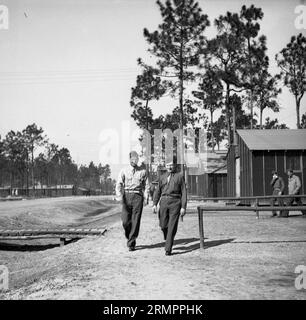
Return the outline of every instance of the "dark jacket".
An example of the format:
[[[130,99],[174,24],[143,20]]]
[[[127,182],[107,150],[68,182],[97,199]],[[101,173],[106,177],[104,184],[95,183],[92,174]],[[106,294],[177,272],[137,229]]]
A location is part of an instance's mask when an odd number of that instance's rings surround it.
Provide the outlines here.
[[[161,176],[158,182],[158,184],[155,190],[153,198],[153,204],[156,206],[162,196],[170,196],[181,199],[181,207],[185,209],[186,209],[187,203],[187,196],[186,187],[183,175],[180,173],[173,173],[169,183],[167,178],[171,174],[167,173]]]
[[[280,177],[275,178],[277,179],[272,179],[270,183],[273,190],[278,189],[283,193],[285,187],[284,180]]]

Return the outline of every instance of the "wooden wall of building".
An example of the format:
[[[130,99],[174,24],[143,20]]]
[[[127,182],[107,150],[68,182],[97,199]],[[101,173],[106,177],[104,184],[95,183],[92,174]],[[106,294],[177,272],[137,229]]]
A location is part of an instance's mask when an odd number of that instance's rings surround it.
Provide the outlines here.
[[[227,174],[225,173],[219,174],[215,174],[211,173],[213,174],[208,174],[208,197],[227,197]]]
[[[273,151],[266,150],[250,151],[242,139],[238,135],[238,147],[236,151],[234,146],[230,147],[227,158],[227,170],[228,174],[227,179],[227,190],[228,196],[236,196],[236,158],[240,157],[240,196],[254,196],[271,195],[272,191],[270,184],[272,177],[272,171],[274,170],[278,171],[278,174],[283,177],[285,184],[285,189],[284,193],[288,195],[288,185],[287,168],[293,168],[295,175],[299,176],[302,184],[301,193],[305,194],[306,190],[306,151],[302,150],[281,150]]]
[[[212,174],[194,175],[188,175],[188,193],[191,195],[206,197],[227,197],[227,173],[218,174],[210,173]]]
[[[238,135],[238,155],[240,158],[240,196],[251,196],[253,193],[253,186],[252,181],[254,181],[254,177],[256,179],[253,175],[252,164],[252,154],[242,139]]]
[[[299,176],[302,184],[301,193],[305,194],[306,189],[305,186],[306,179],[305,174],[306,174],[305,169],[306,165],[305,164],[305,151],[287,151],[283,150],[273,151],[254,151],[252,159],[253,163],[253,169],[254,175],[253,184],[254,196],[259,195],[270,195],[272,191],[270,184],[272,177],[272,171],[276,170],[280,176],[284,179],[285,185],[285,189],[284,193],[288,195],[288,184],[287,169],[291,167],[290,159],[293,155],[300,162],[299,166],[299,170],[294,170],[295,175]]]

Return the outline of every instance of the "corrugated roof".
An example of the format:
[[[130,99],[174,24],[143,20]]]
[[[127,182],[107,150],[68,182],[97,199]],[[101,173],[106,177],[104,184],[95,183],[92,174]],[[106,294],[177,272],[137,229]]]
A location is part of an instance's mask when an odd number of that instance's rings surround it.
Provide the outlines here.
[[[238,134],[246,144],[250,150],[301,150],[306,149],[306,129],[268,129],[264,130],[237,130]]]

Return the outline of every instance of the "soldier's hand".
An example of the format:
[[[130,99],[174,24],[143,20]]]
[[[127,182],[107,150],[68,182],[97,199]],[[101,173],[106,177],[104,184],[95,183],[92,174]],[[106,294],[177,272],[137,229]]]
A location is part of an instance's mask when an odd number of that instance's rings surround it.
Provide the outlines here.
[[[155,204],[152,208],[153,215],[154,214],[158,213],[157,212],[157,207]]]
[[[183,217],[185,215],[186,211],[184,208],[181,208],[180,213],[181,217]]]
[[[118,196],[117,196],[113,199],[116,200],[118,202],[122,203],[123,199],[122,197]]]
[[[146,206],[148,203],[148,199],[149,201],[148,197],[144,197],[143,201],[143,205]]]

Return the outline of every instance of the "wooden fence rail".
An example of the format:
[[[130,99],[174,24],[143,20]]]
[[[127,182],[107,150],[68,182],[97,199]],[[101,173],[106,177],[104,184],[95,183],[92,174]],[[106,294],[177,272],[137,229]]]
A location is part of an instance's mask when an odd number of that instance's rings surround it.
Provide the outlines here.
[[[306,195],[271,195],[267,196],[253,196],[233,197],[209,197],[193,196],[189,197],[189,200],[202,201],[204,202],[209,201],[238,201],[236,202],[247,200],[255,200],[253,201],[260,200],[268,200],[281,198],[285,199],[292,198],[306,198]]]
[[[262,206],[258,205],[258,197],[245,197],[247,198],[255,200],[255,205],[249,206],[216,206],[202,205],[197,207],[198,213],[199,232],[200,240],[200,248],[204,250],[204,230],[203,213],[206,212],[234,211],[251,211],[256,212],[257,219],[259,216],[259,211],[279,211],[284,210],[295,211],[299,211],[306,210],[306,205],[300,206]],[[242,197],[240,198],[229,198],[239,201]],[[306,197],[306,195],[303,195],[299,197]],[[289,198],[294,196],[285,196]],[[215,200],[218,199],[218,200],[221,198],[214,198]],[[267,198],[275,198],[271,196]]]

